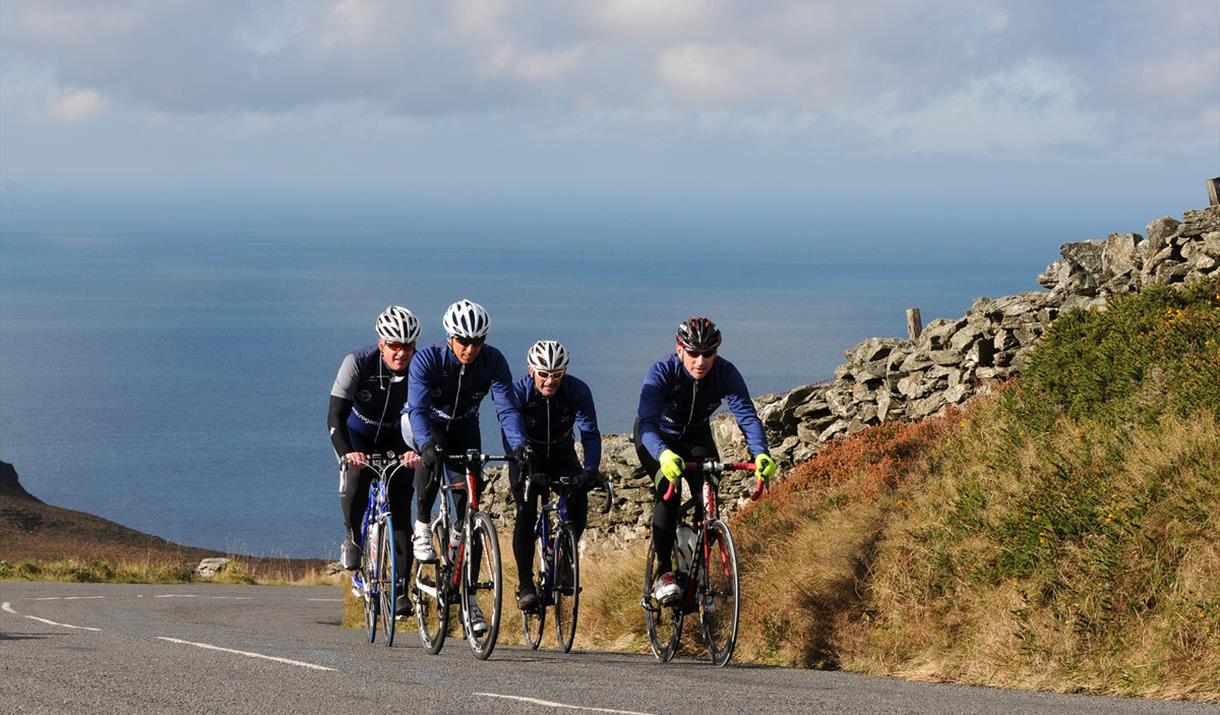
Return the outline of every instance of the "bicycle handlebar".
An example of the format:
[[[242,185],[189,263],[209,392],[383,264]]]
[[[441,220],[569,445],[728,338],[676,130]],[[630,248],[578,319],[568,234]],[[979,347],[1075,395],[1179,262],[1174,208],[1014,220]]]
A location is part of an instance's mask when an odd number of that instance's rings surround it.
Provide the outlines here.
[[[752,462],[722,462],[708,461],[704,462],[686,461],[684,465],[686,469],[708,473],[720,473],[728,471],[752,471],[756,469],[756,464]],[[761,496],[766,486],[766,481],[760,477],[757,484],[750,497],[751,501],[757,501]],[[672,496],[675,490],[677,479],[671,481],[668,489],[662,499],[668,501]]]
[[[577,485],[580,480],[577,476],[563,476],[557,477],[552,481],[547,475],[539,473],[527,475],[527,490],[536,485],[543,487],[549,486],[552,482],[570,488]],[[601,514],[607,514],[611,510],[614,500],[614,493],[612,480],[607,478],[600,483],[587,488],[586,491],[599,490],[606,492],[606,498],[601,510]]]

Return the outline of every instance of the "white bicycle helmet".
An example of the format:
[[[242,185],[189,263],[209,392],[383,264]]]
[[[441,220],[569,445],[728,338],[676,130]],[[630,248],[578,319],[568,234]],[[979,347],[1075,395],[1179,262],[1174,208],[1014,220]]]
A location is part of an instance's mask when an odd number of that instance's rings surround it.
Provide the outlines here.
[[[528,365],[536,370],[551,372],[566,370],[569,364],[569,354],[562,344],[553,340],[542,340],[535,343],[530,349],[527,354]]]
[[[375,325],[377,334],[383,341],[397,342],[408,344],[416,342],[420,334],[420,324],[416,317],[407,309],[401,306],[391,305],[386,308],[378,317]]]
[[[489,331],[490,325],[490,318],[486,310],[480,305],[469,300],[463,299],[451,305],[446,311],[443,318],[443,326],[448,336],[472,339],[485,337]]]

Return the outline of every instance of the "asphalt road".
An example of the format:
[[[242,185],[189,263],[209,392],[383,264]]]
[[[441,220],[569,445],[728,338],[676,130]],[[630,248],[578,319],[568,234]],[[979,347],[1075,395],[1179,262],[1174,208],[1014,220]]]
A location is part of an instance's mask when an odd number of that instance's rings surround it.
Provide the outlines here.
[[[717,669],[698,661],[659,664],[651,657],[592,652],[566,654],[499,646],[489,661],[476,661],[463,640],[450,638],[440,656],[430,656],[420,648],[413,620],[400,634],[393,649],[368,644],[361,632],[340,628],[341,597],[336,587],[174,586],[0,582],[0,712],[207,712],[216,713],[303,712],[351,713],[370,712],[535,712],[670,713],[711,712],[838,713],[1220,713],[1220,706],[1060,695],[916,683],[847,674],[745,666]]]

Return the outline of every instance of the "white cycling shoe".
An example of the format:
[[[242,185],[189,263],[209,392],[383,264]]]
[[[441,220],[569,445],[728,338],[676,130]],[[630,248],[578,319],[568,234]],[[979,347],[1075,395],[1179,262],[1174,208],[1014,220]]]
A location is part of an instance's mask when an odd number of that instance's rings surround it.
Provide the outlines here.
[[[676,580],[672,572],[667,572],[659,577],[655,584],[653,594],[654,598],[663,605],[667,606],[675,604],[678,600],[681,594],[681,589]]]
[[[417,561],[427,563],[436,562],[437,556],[434,548],[430,525],[426,522],[416,521],[414,526],[413,543],[413,556]]]

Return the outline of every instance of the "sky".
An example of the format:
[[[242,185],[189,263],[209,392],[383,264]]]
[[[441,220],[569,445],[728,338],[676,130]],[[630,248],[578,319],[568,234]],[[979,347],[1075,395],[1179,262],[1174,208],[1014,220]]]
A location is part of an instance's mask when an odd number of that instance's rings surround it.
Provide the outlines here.
[[[1220,174],[1220,3],[1215,0],[974,0],[887,0],[875,2],[680,0],[378,2],[373,0],[225,3],[119,0],[104,3],[6,0],[0,4],[0,210],[39,196],[65,200],[92,196],[322,199],[390,204],[401,201],[597,207],[612,203],[655,210],[794,211],[903,211],[941,216],[1002,210],[1028,213],[1127,212],[1139,220],[1206,204],[1203,180]]]

